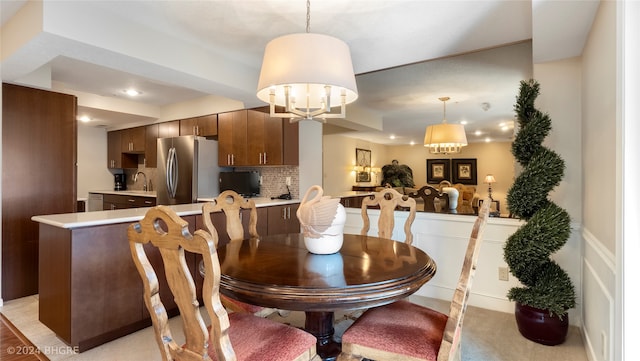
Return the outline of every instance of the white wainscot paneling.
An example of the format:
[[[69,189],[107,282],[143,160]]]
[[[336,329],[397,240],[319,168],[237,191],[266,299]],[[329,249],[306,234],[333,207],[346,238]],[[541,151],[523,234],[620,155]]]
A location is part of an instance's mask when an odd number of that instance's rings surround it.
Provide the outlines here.
[[[591,361],[598,361],[613,360],[614,355],[613,344],[614,330],[615,308],[614,296],[615,292],[615,264],[614,257],[588,230],[583,230],[584,245],[583,272],[583,295],[584,303],[582,307],[583,313],[583,332],[588,356]]]
[[[454,215],[418,212],[412,227],[414,238],[413,244],[427,253],[436,261],[438,269],[434,278],[422,287],[416,294],[445,300],[451,300],[460,272],[469,237],[476,217],[467,215]],[[504,218],[489,218],[484,233],[484,242],[482,246],[469,304],[477,307],[510,313],[514,313],[514,304],[505,297],[509,289],[520,285],[519,281],[509,273],[509,281],[501,281],[498,277],[500,267],[507,267],[503,257],[503,248],[506,240],[524,223],[520,220]],[[574,236],[572,231],[572,236],[565,247],[554,257],[569,273],[576,285],[580,285],[580,251],[579,234]],[[347,208],[347,220],[344,233],[360,233],[362,226],[360,209]],[[403,226],[406,219],[406,212],[396,212],[394,235],[394,240],[404,240]],[[377,216],[380,211],[370,210],[371,228],[368,235],[377,235]],[[578,309],[570,311],[570,323],[577,325],[581,324]]]

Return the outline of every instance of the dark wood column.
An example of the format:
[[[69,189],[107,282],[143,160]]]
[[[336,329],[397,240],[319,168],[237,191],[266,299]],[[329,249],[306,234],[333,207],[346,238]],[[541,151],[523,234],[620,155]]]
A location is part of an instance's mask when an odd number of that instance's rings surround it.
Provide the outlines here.
[[[77,145],[76,96],[3,83],[2,92],[2,241],[2,297],[5,301],[38,293],[38,224],[32,221],[30,216],[37,215],[74,212],[76,208],[76,175]]]

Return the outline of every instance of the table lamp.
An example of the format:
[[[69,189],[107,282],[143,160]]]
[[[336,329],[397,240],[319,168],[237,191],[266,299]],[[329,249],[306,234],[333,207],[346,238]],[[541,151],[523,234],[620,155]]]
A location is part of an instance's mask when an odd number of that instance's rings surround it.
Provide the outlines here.
[[[497,182],[492,174],[488,174],[485,176],[484,183],[488,183],[488,195],[491,200],[493,200],[492,195],[492,191],[491,184]]]

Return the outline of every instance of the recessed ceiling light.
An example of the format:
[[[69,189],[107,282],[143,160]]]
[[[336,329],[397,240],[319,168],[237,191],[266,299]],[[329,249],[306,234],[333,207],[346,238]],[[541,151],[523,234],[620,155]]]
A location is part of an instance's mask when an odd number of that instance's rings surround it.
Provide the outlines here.
[[[127,89],[123,91],[126,94],[130,96],[137,96],[141,94],[143,94],[142,93],[134,89]]]
[[[509,130],[509,127],[507,125],[503,125],[502,127],[501,125],[501,129],[503,132]]]
[[[396,138],[395,135],[392,134],[392,136],[391,134],[389,138],[391,139],[395,139]]]
[[[489,143],[490,141],[491,143],[491,138],[487,137],[485,138],[485,142]]]
[[[477,136],[483,135],[482,134],[482,132],[480,130],[476,130],[474,134]]]
[[[466,120],[462,120],[461,122],[460,120],[460,124],[465,125],[469,124],[468,123]]]
[[[78,120],[82,121],[82,122],[86,123],[91,121],[91,118],[89,116],[85,115],[78,117]]]
[[[410,141],[410,145],[415,145],[415,141]]]

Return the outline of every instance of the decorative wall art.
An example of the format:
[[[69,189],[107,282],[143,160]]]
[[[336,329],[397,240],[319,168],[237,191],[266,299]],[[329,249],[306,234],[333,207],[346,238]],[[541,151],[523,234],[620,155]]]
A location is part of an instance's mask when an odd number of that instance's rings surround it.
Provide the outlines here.
[[[477,185],[477,163],[476,159],[452,159],[452,183],[459,183],[467,185]]]
[[[371,182],[371,150],[356,148],[356,182]]]
[[[426,159],[427,165],[427,183],[433,184],[437,184],[444,180],[451,181],[450,170],[451,159]]]

